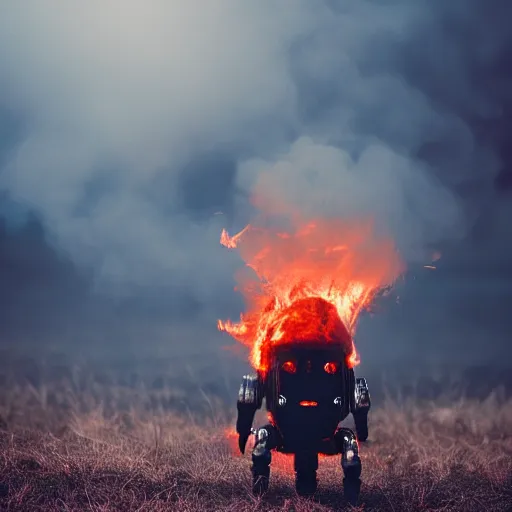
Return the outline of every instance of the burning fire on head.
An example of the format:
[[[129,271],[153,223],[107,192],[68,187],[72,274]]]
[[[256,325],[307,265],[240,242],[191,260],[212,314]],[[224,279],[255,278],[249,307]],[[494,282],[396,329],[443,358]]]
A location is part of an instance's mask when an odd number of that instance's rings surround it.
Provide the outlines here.
[[[238,322],[218,320],[218,329],[225,331],[250,349],[250,360],[253,367],[264,374],[268,369],[268,348],[274,345],[293,341],[340,342],[345,345],[349,368],[360,362],[353,341],[357,318],[362,310],[368,307],[377,293],[391,286],[405,268],[391,239],[378,235],[371,220],[354,221],[320,218],[306,220],[295,214],[287,217],[291,221],[286,229],[270,227],[268,221],[249,225],[232,237],[223,229],[221,236],[221,244],[231,249],[238,249],[248,269],[237,276],[238,290],[243,293],[247,308]]]

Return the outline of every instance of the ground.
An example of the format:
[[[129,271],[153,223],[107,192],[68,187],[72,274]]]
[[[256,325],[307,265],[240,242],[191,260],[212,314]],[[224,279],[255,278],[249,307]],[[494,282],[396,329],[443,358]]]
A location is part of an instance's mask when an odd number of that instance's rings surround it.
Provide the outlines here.
[[[233,434],[235,403],[217,392],[161,376],[148,387],[134,378],[106,378],[87,368],[72,366],[47,370],[44,378],[36,362],[22,364],[8,364],[0,374],[0,509],[14,511],[76,511],[253,511],[282,510],[304,512],[340,510],[389,511],[507,511],[512,510],[512,400],[503,388],[491,391],[485,399],[460,396],[457,400],[438,397],[430,401],[416,397],[380,399],[370,413],[370,441],[362,446],[363,480],[359,507],[353,510],[344,502],[341,483],[342,475],[338,456],[320,459],[318,493],[312,501],[295,495],[291,459],[281,455],[273,458],[270,491],[261,499],[252,498],[250,491],[250,455],[238,455]],[[20,371],[27,364],[32,365],[30,371]]]

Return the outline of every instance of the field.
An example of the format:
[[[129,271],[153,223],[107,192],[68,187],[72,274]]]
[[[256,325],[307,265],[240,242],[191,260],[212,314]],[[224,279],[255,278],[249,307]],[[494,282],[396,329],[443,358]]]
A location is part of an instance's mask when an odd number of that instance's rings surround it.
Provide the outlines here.
[[[342,475],[338,457],[320,459],[319,489],[313,501],[296,497],[290,458],[276,455],[273,460],[270,491],[260,500],[250,496],[250,456],[237,454],[233,430],[237,381],[229,376],[222,377],[205,369],[199,373],[154,369],[150,380],[145,373],[114,369],[98,371],[98,367],[51,358],[51,364],[26,358],[13,359],[3,354],[0,375],[0,509],[12,511],[113,511],[309,511],[350,510],[344,502],[341,483]],[[446,510],[451,511],[506,511],[512,509],[512,401],[507,386],[493,386],[480,393],[463,393],[438,384],[439,392],[431,397],[417,391],[373,393],[375,406],[370,413],[370,441],[362,447],[363,471],[360,504],[355,510],[376,511]],[[435,389],[434,383],[419,388]]]

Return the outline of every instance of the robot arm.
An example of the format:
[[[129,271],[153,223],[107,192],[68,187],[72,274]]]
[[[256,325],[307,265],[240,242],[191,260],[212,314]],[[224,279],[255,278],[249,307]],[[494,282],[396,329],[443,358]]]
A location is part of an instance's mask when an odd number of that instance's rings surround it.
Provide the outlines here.
[[[353,414],[356,430],[358,440],[363,442],[367,440],[368,436],[368,415],[371,405],[371,401],[368,386],[365,378],[356,378],[355,380],[354,399],[352,412]]]
[[[239,391],[237,403],[237,417],[236,428],[239,438],[239,449],[243,455],[247,441],[251,432],[253,422],[256,411],[261,408],[264,392],[264,388],[262,380],[259,375],[244,375]]]

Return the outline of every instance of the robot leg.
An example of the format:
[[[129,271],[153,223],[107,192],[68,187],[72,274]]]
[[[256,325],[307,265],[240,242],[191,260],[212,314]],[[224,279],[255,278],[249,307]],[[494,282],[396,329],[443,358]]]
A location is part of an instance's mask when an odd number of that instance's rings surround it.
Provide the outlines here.
[[[295,453],[294,463],[295,475],[295,485],[297,493],[302,496],[311,496],[316,492],[317,486],[318,452],[303,451]]]
[[[336,431],[335,438],[341,453],[341,464],[344,474],[343,484],[345,499],[352,505],[356,505],[359,495],[361,482],[360,478],[361,472],[361,461],[359,455],[359,449],[357,439],[355,434],[350,428],[340,428]]]
[[[277,447],[280,443],[280,437],[278,431],[273,425],[268,424],[253,431],[255,435],[255,442],[252,454],[252,463],[253,493],[256,495],[260,495],[267,491],[269,485],[270,469],[270,465],[272,457],[271,450]]]

